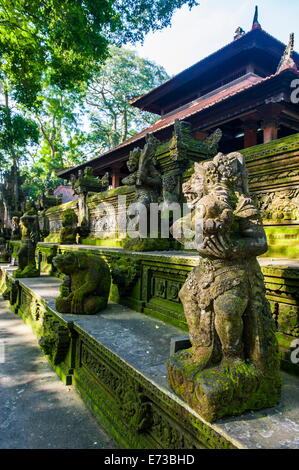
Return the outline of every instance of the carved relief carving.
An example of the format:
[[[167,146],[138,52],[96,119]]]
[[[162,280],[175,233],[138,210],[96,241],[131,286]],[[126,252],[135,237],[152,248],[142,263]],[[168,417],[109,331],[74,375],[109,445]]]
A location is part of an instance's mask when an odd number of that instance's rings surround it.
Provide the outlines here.
[[[70,343],[70,334],[69,329],[58,321],[50,314],[46,313],[43,318],[43,333],[39,341],[39,345],[44,353],[44,354],[49,356],[54,365],[58,365],[64,360],[68,350]],[[37,315],[41,314],[38,310]]]

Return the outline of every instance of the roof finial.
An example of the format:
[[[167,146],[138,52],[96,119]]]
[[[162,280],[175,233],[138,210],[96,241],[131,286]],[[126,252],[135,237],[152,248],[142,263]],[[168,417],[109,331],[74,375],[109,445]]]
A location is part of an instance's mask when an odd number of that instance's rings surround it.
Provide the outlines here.
[[[262,29],[260,24],[258,20],[259,11],[258,10],[258,6],[255,7],[255,12],[252,26],[252,30],[257,29]]]
[[[234,40],[236,40],[242,37],[245,33],[246,32],[242,29],[244,28],[238,27],[235,32]]]
[[[294,33],[291,33],[290,36],[288,44],[285,49],[284,53],[281,59],[277,69],[277,73],[279,73],[284,70],[287,69],[293,69],[297,71],[297,66],[295,62],[292,57],[294,50]]]

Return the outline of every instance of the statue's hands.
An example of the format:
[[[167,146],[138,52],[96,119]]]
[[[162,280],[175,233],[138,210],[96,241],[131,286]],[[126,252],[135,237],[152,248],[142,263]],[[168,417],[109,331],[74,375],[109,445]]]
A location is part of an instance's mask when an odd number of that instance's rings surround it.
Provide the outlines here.
[[[143,173],[139,168],[136,172],[136,185],[138,186],[142,184],[143,180]]]
[[[75,314],[84,314],[83,307],[83,294],[79,291],[75,291],[73,292],[72,305],[72,313]]]
[[[218,233],[218,234],[205,237],[202,243],[198,248],[198,252],[199,251],[206,255],[222,259],[229,258],[232,251],[232,244],[227,235]]]

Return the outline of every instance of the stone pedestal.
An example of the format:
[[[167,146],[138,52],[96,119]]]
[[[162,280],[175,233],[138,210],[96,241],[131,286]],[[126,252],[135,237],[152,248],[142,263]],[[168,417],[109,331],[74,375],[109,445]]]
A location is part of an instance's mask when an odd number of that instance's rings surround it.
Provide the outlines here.
[[[170,358],[167,365],[168,379],[169,384],[174,392],[185,401],[208,422],[212,422],[226,416],[239,415],[249,410],[258,410],[274,406],[279,402],[281,389],[279,372],[275,371],[269,376],[263,375],[254,365],[243,362],[228,363],[203,370],[198,363],[192,363],[190,350],[184,350],[178,352]]]

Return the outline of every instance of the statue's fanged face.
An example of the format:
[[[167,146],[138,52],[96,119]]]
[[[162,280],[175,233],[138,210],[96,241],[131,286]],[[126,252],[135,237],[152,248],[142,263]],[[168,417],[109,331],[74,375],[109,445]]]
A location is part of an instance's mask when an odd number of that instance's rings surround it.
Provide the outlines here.
[[[188,203],[193,204],[195,204],[197,200],[203,197],[204,193],[204,187],[205,177],[203,169],[199,167],[198,166],[195,172],[192,176],[187,182],[183,184],[183,192],[186,198]]]

